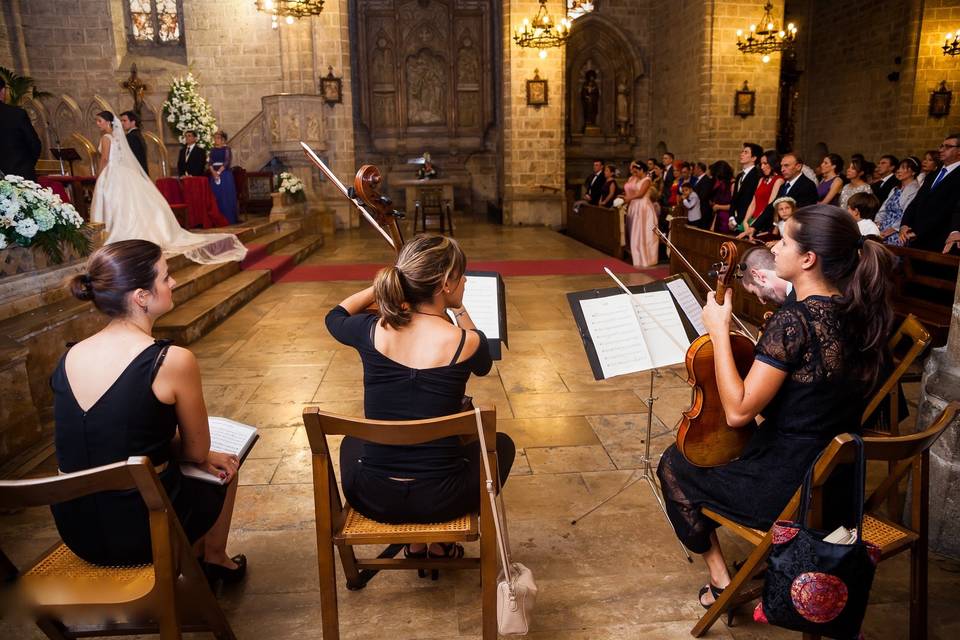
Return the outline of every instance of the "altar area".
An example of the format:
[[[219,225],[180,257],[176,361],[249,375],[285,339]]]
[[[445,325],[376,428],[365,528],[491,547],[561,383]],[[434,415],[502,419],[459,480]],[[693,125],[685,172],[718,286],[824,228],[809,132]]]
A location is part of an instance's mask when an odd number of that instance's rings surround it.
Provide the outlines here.
[[[533,632],[528,637],[539,640],[684,639],[702,612],[695,600],[704,575],[701,563],[689,565],[679,552],[674,536],[644,483],[639,483],[573,527],[569,522],[620,488],[638,465],[646,420],[647,374],[594,381],[564,293],[608,285],[605,274],[587,266],[605,256],[549,229],[499,227],[465,219],[455,231],[470,260],[518,263],[536,259],[546,264],[537,275],[505,275],[510,343],[488,377],[472,379],[466,392],[480,405],[496,404],[499,429],[512,435],[519,455],[504,491],[515,558],[534,569],[540,589]],[[245,583],[219,593],[219,600],[239,639],[319,638],[320,615],[310,454],[300,416],[305,405],[356,417],[362,413],[361,367],[355,351],[332,340],[321,320],[332,306],[367,282],[336,279],[336,269],[350,275],[358,264],[387,263],[391,249],[369,229],[363,228],[338,232],[319,249],[190,347],[201,361],[206,402],[211,414],[228,416],[261,428],[262,438],[243,467],[229,546],[231,553],[246,553],[251,565]],[[382,572],[362,591],[339,590],[342,637],[449,640],[479,638],[479,577],[473,572],[442,571],[438,582],[418,579],[414,572]],[[864,629],[867,638],[906,638],[908,560],[903,556],[880,564]],[[0,538],[15,564],[35,556],[58,539],[48,510],[0,514]],[[930,554],[930,638],[945,640],[960,634],[956,612],[959,564]],[[656,377],[653,451],[657,454],[673,441],[673,427],[690,398],[682,370],[670,367]],[[742,607],[732,628],[716,624],[706,638],[796,638],[796,634],[751,622],[750,607]],[[0,619],[0,638],[42,638],[36,628]],[[660,275],[623,270],[630,284],[646,283]],[[731,560],[743,558],[744,549],[722,532]],[[56,474],[55,461],[48,459],[31,474]],[[915,414],[918,384],[910,384],[905,388]],[[560,263],[584,265],[580,273],[561,273]],[[361,547],[363,555],[374,555],[379,549]]]

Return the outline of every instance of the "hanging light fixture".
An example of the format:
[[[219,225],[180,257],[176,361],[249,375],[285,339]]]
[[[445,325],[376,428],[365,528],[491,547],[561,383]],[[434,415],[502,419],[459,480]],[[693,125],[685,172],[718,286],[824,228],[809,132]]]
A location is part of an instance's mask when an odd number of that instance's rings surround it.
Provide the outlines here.
[[[322,12],[324,0],[256,0],[255,4],[257,9],[262,12],[271,14],[272,20],[272,28],[277,29],[279,25],[279,19],[284,18],[287,24],[293,24],[298,19],[318,15]]]
[[[770,62],[770,53],[788,50],[794,46],[797,33],[797,28],[793,23],[789,23],[784,30],[778,28],[771,14],[773,5],[768,1],[764,7],[764,13],[759,24],[751,24],[745,38],[744,30],[737,29],[737,47],[743,54],[760,54],[764,63]]]
[[[515,31],[513,38],[517,46],[540,49],[540,58],[546,58],[546,49],[563,46],[569,34],[570,28],[570,22],[565,15],[557,24],[553,20],[546,9],[546,0],[539,0],[539,9],[535,17],[531,20],[525,18],[522,23]]]
[[[946,33],[946,41],[942,48],[945,56],[951,56],[960,55],[960,28],[955,33]]]

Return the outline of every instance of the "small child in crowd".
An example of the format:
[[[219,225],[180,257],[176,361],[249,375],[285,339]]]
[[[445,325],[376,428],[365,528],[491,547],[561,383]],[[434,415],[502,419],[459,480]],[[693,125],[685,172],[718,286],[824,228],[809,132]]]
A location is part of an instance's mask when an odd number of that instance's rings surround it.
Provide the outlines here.
[[[866,236],[880,236],[880,231],[874,220],[875,215],[879,209],[880,205],[878,198],[871,193],[860,192],[852,195],[847,202],[847,207],[849,212],[857,222],[861,235]]]
[[[773,226],[771,230],[772,235],[779,237],[783,237],[783,229],[787,220],[792,217],[797,208],[795,200],[787,195],[776,200],[772,203],[774,214]],[[766,243],[766,247],[772,247],[778,241],[774,240]]]
[[[702,216],[700,201],[699,197],[693,189],[692,183],[688,180],[681,185],[682,203],[687,213],[687,220],[688,224],[693,224],[699,221]]]

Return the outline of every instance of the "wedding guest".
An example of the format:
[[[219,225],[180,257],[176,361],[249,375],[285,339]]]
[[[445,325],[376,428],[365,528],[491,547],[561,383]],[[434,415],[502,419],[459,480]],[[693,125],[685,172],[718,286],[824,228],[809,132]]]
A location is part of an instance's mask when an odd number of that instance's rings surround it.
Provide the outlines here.
[[[847,167],[845,173],[848,183],[842,187],[839,199],[839,206],[846,209],[849,198],[856,193],[875,193],[871,185],[866,182],[866,177],[872,174],[867,172],[864,160],[853,158]]]
[[[624,185],[624,199],[628,206],[625,222],[625,230],[633,265],[638,268],[656,266],[658,259],[658,238],[653,229],[659,223],[651,192],[651,180],[647,175],[646,167],[637,161],[630,164],[631,176]]]
[[[689,182],[682,184],[681,191],[681,203],[686,211],[687,217],[687,224],[697,226],[702,217],[699,197],[694,191],[693,185]]]
[[[693,167],[694,190],[698,197],[700,203],[701,213],[701,219],[697,221],[696,226],[706,229],[710,227],[713,219],[713,213],[710,207],[710,197],[715,184],[715,178],[711,176],[705,163],[701,162],[697,162]]]
[[[188,131],[184,133],[185,143],[180,149],[178,157],[178,174],[181,177],[192,176],[203,176],[206,168],[206,154],[203,148],[197,144],[197,134],[193,131]]]
[[[140,129],[140,117],[133,111],[126,111],[121,114],[120,119],[122,127],[125,132],[127,142],[134,155],[146,174],[149,174],[146,152],[146,146],[144,138]]]
[[[599,204],[603,194],[603,186],[605,182],[603,173],[604,169],[604,161],[601,159],[594,159],[591,174],[584,182],[584,196],[583,200],[587,203],[596,206]]]
[[[35,166],[42,149],[41,142],[25,110],[6,103],[7,90],[5,81],[0,77],[0,173],[19,176],[29,180],[36,180]]]
[[[956,171],[960,164],[960,133],[950,133],[944,140],[939,149],[939,155],[942,166],[934,176],[926,179],[913,201],[904,212],[900,230],[901,240],[915,248],[946,253],[952,250],[960,240],[960,171]]]
[[[876,214],[879,207],[879,203],[875,195],[871,191],[870,193],[858,192],[850,198],[847,209],[857,223],[860,232],[862,236],[880,236],[880,231],[874,220]]]
[[[745,142],[742,147],[739,158],[741,169],[733,186],[730,216],[735,217],[737,225],[741,224],[751,203],[760,180],[760,173],[756,168],[764,151],[761,146],[750,142]]]
[[[843,169],[843,159],[837,154],[833,153],[829,153],[821,159],[820,170],[821,179],[817,189],[818,204],[829,204],[833,205],[837,204],[842,186],[842,181],[838,175]]]
[[[722,233],[730,231],[729,223],[732,197],[731,186],[733,175],[732,167],[725,161],[720,160],[709,166],[710,175],[714,178],[714,186],[709,198],[710,206],[715,215],[710,229]]]
[[[939,157],[939,152],[935,150],[928,150],[925,153],[921,162],[921,173],[917,175],[917,180],[920,186],[922,185],[926,177],[932,173],[934,175],[941,169],[941,163]]]
[[[152,337],[155,320],[173,308],[173,280],[160,246],[144,240],[126,240],[103,246],[89,257],[85,271],[71,279],[70,288],[74,297],[91,302],[109,320],[103,329],[69,348],[58,363],[49,383],[53,391],[56,457],[60,472],[72,473],[142,455],[150,458],[188,539],[193,544],[208,578],[234,582],[243,578],[248,563],[242,554],[229,557],[226,548],[238,482],[239,458],[212,450],[198,362],[189,350]],[[75,555],[101,566],[147,564],[153,560],[148,512],[138,492],[105,492],[56,504],[51,507],[59,535]],[[182,475],[179,461],[191,462],[224,481],[220,485]]]
[[[894,173],[900,163],[896,156],[885,153],[878,162],[876,168],[876,172],[877,180],[871,185],[873,193],[882,204],[885,201],[897,183]]]
[[[230,224],[236,224],[238,220],[238,202],[234,176],[231,170],[232,160],[232,154],[230,148],[226,146],[227,135],[222,129],[214,133],[214,147],[209,154],[210,183],[220,211]]]
[[[783,156],[780,163],[781,173],[784,179],[784,183],[777,194],[775,200],[788,196],[794,199],[797,209],[817,203],[817,188],[815,183],[807,177],[802,159],[797,153],[789,152]],[[774,209],[769,204],[753,226],[759,231],[765,231],[771,229],[773,223]]]
[[[613,202],[617,194],[618,186],[615,178],[616,174],[616,167],[612,164],[607,164],[604,169],[604,182],[602,194],[598,206],[605,207],[613,207]]]
[[[779,238],[783,237],[783,230],[786,223],[793,215],[796,211],[798,207],[796,202],[791,196],[783,196],[772,203],[774,213],[773,224],[771,231],[773,235]]]
[[[885,202],[883,202],[875,218],[881,237],[887,245],[903,246],[899,233],[904,212],[916,196],[919,190],[920,186],[916,178],[920,166],[915,157],[908,157],[901,161],[895,174],[898,182]]]
[[[754,226],[759,218],[773,198],[773,194],[779,193],[784,181],[777,171],[780,161],[775,151],[767,151],[761,155],[759,165],[760,178],[755,191],[753,199],[748,207],[741,225],[736,228],[741,231],[737,238],[753,239],[755,233],[764,231],[768,229],[758,229]]]

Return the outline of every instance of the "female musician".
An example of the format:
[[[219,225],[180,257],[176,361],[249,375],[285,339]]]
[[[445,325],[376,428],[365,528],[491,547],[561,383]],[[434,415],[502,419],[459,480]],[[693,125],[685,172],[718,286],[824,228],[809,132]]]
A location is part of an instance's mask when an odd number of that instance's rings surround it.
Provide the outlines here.
[[[687,462],[674,445],[665,451],[658,468],[669,517],[680,540],[692,551],[702,554],[709,572],[709,583],[700,590],[700,605],[709,607],[731,580],[715,532],[716,525],[698,511],[704,505],[750,527],[768,529],[799,486],[809,465],[836,434],[858,430],[865,398],[856,396],[873,388],[885,359],[885,347],[893,318],[888,296],[892,256],[882,244],[862,239],[850,214],[832,205],[815,205],[799,209],[786,224],[782,238],[773,248],[777,276],[792,282],[797,300],[787,302],[768,320],[755,352],[755,360],[745,379],[739,376],[730,347],[731,300],[729,291],[722,307],[709,298],[702,317],[713,342],[716,374],[727,424],[735,427],[745,425],[762,413],[764,420],[739,459],[720,467],[696,467]]]
[[[380,270],[372,286],[348,297],[326,315],[326,326],[335,339],[358,350],[364,367],[364,406],[366,418],[385,420],[412,420],[438,417],[461,412],[466,383],[471,374],[486,375],[493,367],[486,336],[477,329],[463,305],[466,257],[455,240],[441,236],[416,236],[402,248],[395,264]],[[380,522],[440,522],[458,517],[479,508],[479,442],[463,445],[456,436],[412,446],[378,445],[347,437],[341,443],[340,454],[342,487],[349,503],[361,513]],[[458,545],[408,545],[407,557],[462,557],[463,549]],[[501,486],[505,482],[515,456],[515,446],[507,434],[497,433],[497,448]],[[380,316],[362,312],[376,302]],[[457,325],[449,323],[446,311],[453,311]]]

